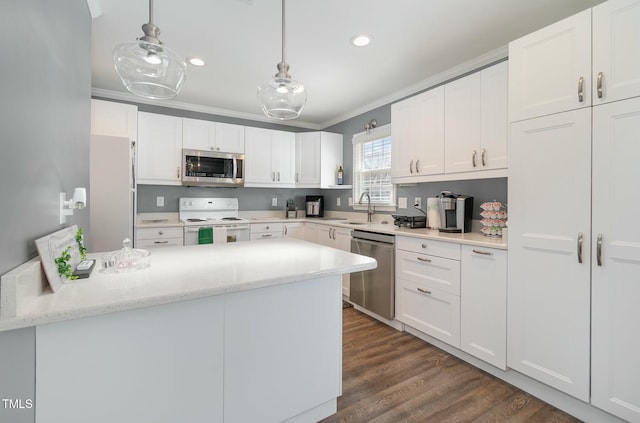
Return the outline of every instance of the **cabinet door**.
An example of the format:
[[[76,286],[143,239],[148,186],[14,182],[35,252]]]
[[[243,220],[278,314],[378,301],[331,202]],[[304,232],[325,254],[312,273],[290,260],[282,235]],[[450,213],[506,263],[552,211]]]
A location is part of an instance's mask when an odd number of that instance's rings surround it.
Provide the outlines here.
[[[335,248],[348,252],[351,251],[351,229],[347,228],[338,227],[334,227],[333,231],[334,244]],[[342,281],[343,295],[349,298],[350,286],[350,273],[342,274]]]
[[[417,282],[400,279],[396,279],[396,319],[422,332],[458,348],[460,344],[460,296],[434,289],[430,289]]]
[[[319,187],[321,176],[321,137],[319,132],[308,132],[304,133],[299,133],[295,134],[295,165],[296,169],[295,176],[295,182],[297,187]]]
[[[338,133],[320,132],[320,188],[326,188],[337,185],[337,172],[340,165],[344,166],[343,157],[343,135]],[[343,176],[343,181],[346,176],[346,172]]]
[[[290,132],[278,131],[272,131],[272,160],[273,168],[276,173],[276,181],[277,185],[287,185],[293,187],[295,183],[295,134]]]
[[[333,230],[334,230],[331,226],[323,225],[317,225],[317,232],[316,243],[327,246],[331,247],[335,247],[335,242],[333,238]]]
[[[313,223],[305,223],[304,234],[304,240],[309,242],[318,243],[318,225]]]
[[[634,97],[640,95],[640,24],[640,0],[611,0],[600,4],[593,8],[593,105]],[[602,89],[598,95],[598,82],[600,78]]]
[[[228,153],[245,153],[245,126],[216,122],[215,125],[215,143],[217,151]]]
[[[305,222],[295,222],[293,223],[285,223],[284,225],[283,234],[285,238],[292,238],[304,240],[305,238]]]
[[[501,369],[506,370],[506,345],[507,263],[507,251],[490,249],[462,245],[461,272],[461,349]]]
[[[216,150],[215,143],[215,123],[210,121],[194,119],[183,118],[183,132],[182,136],[183,148],[197,150]]]
[[[413,130],[412,125],[416,100],[414,97],[391,105],[392,134],[393,144],[391,173],[393,178],[414,176],[414,145],[415,141],[412,135]]]
[[[91,102],[91,134],[124,137],[134,141],[137,140],[137,106],[116,102],[92,99]]]
[[[594,107],[593,152],[593,221],[592,236],[594,246],[592,254],[592,404],[628,421],[640,421],[640,368],[637,361],[640,356],[640,338],[637,334],[640,320],[640,308],[637,303],[640,296],[640,227],[637,223],[637,216],[640,205],[637,185],[640,180],[640,169],[636,160],[640,155],[640,143],[637,136],[640,131],[640,97],[630,100]],[[597,239],[602,236],[600,255]]]
[[[445,173],[452,173],[476,170],[481,167],[479,146],[480,142],[480,90],[481,78],[480,73],[475,73],[445,85]]]
[[[138,112],[138,184],[181,185],[182,135],[182,119],[177,117],[143,112]]]
[[[591,8],[509,43],[509,106],[510,118],[512,122],[584,107],[591,106],[590,92],[591,58]]]
[[[423,93],[417,96],[417,108],[414,113],[415,127],[416,132],[413,141],[414,145],[415,167],[416,174],[420,176],[427,175],[439,174],[444,172],[445,136],[445,88],[441,86]]]
[[[508,164],[508,130],[509,126],[508,107],[508,64],[506,61],[480,71],[481,82],[480,107],[481,120],[480,125],[480,150],[478,154],[478,168],[485,170],[507,168]]]
[[[253,184],[275,184],[275,174],[272,165],[272,154],[271,131],[259,128],[247,127],[245,131],[245,186],[250,186]]]
[[[511,144],[508,193],[509,203],[508,308],[508,366],[584,401],[589,401],[590,281],[589,251],[591,171],[591,108],[572,111],[511,124]]]

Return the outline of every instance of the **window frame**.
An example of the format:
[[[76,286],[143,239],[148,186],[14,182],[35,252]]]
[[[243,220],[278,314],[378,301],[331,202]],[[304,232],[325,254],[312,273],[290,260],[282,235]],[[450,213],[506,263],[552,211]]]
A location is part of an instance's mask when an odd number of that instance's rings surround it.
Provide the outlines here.
[[[352,192],[353,204],[352,206],[354,210],[366,210],[367,206],[364,202],[362,205],[357,203],[362,192],[360,185],[360,180],[359,176],[361,165],[358,161],[358,150],[361,146],[364,143],[385,138],[391,138],[391,124],[387,124],[367,131],[354,134],[352,139],[353,149],[353,183]],[[395,211],[397,208],[397,198],[396,185],[390,181],[391,198],[389,203],[370,203],[379,211]],[[393,139],[391,139],[391,155],[393,155]],[[389,166],[389,171],[392,169]]]

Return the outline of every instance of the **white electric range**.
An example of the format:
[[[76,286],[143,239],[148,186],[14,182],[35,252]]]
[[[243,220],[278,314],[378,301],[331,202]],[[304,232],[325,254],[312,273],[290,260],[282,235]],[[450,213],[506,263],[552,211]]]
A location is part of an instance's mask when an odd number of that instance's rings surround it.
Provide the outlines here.
[[[250,221],[238,217],[238,198],[179,198],[179,218],[184,225],[184,245],[198,245],[199,233],[201,227],[212,227],[214,230],[214,242],[220,242],[215,240],[215,234],[222,233],[226,235],[226,241],[221,242],[231,242],[250,241]]]

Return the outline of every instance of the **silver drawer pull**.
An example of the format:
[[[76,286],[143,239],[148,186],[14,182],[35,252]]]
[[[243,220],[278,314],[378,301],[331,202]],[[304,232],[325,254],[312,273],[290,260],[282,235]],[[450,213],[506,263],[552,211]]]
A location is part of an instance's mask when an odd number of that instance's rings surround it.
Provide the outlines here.
[[[482,150],[481,159],[482,166],[485,167],[486,165],[486,149],[483,148]]]
[[[159,235],[163,235],[164,234],[163,231],[159,231],[158,234]]]
[[[422,293],[431,295],[431,291],[425,290],[421,288],[417,288],[418,291]]]
[[[583,91],[584,93],[584,88],[583,90],[584,84],[584,78],[582,77],[580,77],[578,83],[578,96],[579,102],[583,102],[584,98]]]
[[[577,250],[578,262],[579,264],[583,263],[582,253],[583,247],[583,234],[581,231],[578,235],[577,242]]]
[[[166,244],[170,241],[154,241],[154,244]]]
[[[424,262],[428,262],[430,263],[431,261],[432,260],[421,257],[417,257],[418,260]]]
[[[427,244],[426,243],[422,243],[421,246],[423,249],[426,248],[427,248]]]
[[[473,150],[472,161],[472,165],[475,169],[476,166],[476,162],[477,152],[476,150]]]
[[[412,159],[410,162],[410,167],[409,165],[410,171],[411,174],[415,173],[413,171],[413,165],[414,161]]]
[[[599,72],[597,76],[597,96],[598,98],[602,98],[603,96],[603,73],[601,72]]]
[[[492,254],[494,253],[485,251],[473,249],[472,251],[477,254],[484,255],[494,255]]]
[[[597,251],[596,256],[597,254],[597,264],[598,266],[602,266],[602,250],[603,238],[602,234],[598,234],[597,239]]]
[[[271,237],[274,235],[270,234],[262,234],[263,239],[264,238]]]

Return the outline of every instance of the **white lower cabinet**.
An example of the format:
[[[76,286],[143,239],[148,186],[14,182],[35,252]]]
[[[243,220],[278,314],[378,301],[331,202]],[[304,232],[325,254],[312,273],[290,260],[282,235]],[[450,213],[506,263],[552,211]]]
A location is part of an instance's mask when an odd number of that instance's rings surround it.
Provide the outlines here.
[[[332,226],[322,224],[306,223],[305,234],[304,240],[335,248],[345,251],[351,251],[351,229],[347,228]],[[342,276],[343,284],[343,295],[349,297],[350,274],[345,274]]]
[[[314,223],[305,223],[304,238],[304,240],[310,242],[314,243],[318,243],[318,225]]]
[[[460,348],[460,245],[451,243],[396,236],[396,319],[424,333],[456,347]],[[426,251],[447,256],[445,257],[423,253]]]
[[[507,322],[506,318],[507,274],[507,251],[488,248],[463,245],[461,261],[461,337],[460,348],[464,351],[501,369],[506,371],[506,332]]]
[[[250,239],[252,240],[274,239],[283,238],[283,232],[284,228],[283,223],[261,223],[257,224],[253,223],[249,226],[251,226],[251,230]]]
[[[286,238],[294,238],[304,240],[305,238],[305,222],[287,222],[283,224],[283,236]]]
[[[180,246],[184,245],[184,232],[182,227],[157,227],[153,228],[137,228],[135,232],[135,247],[144,249],[148,248],[152,248],[172,246]]]

